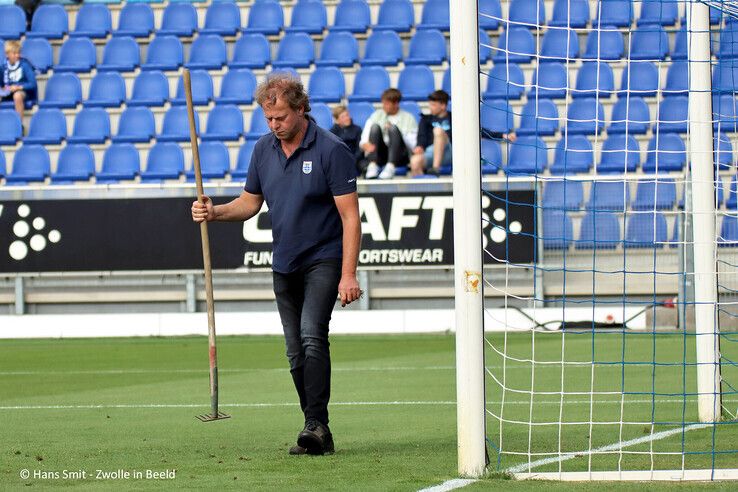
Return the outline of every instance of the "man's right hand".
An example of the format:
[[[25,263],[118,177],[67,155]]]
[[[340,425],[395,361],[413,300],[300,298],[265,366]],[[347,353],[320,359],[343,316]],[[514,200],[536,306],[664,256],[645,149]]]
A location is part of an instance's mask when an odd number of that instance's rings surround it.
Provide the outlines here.
[[[196,201],[193,202],[191,210],[193,222],[200,223],[204,221],[210,221],[214,220],[214,207],[211,201],[208,197],[203,195],[203,203]]]
[[[366,154],[368,154],[373,152],[376,150],[376,146],[373,144],[369,142],[367,142],[362,145],[362,148]]]

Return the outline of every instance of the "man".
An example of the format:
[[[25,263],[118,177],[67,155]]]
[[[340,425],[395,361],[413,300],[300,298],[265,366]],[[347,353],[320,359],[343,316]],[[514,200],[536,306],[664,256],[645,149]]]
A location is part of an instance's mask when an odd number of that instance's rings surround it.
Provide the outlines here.
[[[410,150],[415,147],[418,129],[417,122],[414,116],[408,112],[400,109],[401,92],[393,87],[384,91],[381,96],[382,109],[375,111],[367,120],[363,129],[360,144],[365,153],[368,163],[365,178],[370,179],[390,179],[395,175],[396,167],[401,166],[407,166],[409,162]]]
[[[328,426],[328,408],[331,370],[328,337],[328,324],[338,294],[343,306],[361,297],[356,272],[361,234],[356,187],[356,172],[352,156],[345,145],[335,135],[321,129],[309,115],[310,105],[302,83],[288,74],[280,73],[268,77],[256,90],[256,100],[263,110],[271,132],[258,140],[254,148],[243,194],[231,202],[214,206],[206,196],[203,204],[192,203],[193,221],[245,221],[255,216],[266,200],[272,222],[273,242],[273,282],[277,305],[283,327],[291,373],[305,418],[305,426],[289,454],[329,454],[334,452],[333,438]]]
[[[411,176],[418,176],[425,173],[438,176],[441,166],[450,166],[452,161],[451,142],[451,113],[447,111],[449,96],[444,90],[436,90],[428,96],[429,114],[422,114],[419,125],[417,143],[410,161]]]
[[[330,130],[334,134],[340,138],[348,147],[354,157],[358,174],[361,172],[361,163],[363,160],[363,152],[359,145],[362,130],[358,125],[354,124],[349,111],[346,106],[339,105],[332,109],[332,113],[334,120],[334,124]]]
[[[35,101],[37,97],[37,87],[33,65],[26,59],[21,57],[21,47],[18,41],[13,40],[6,41],[4,46],[6,59],[2,69],[2,77],[0,89],[0,100],[5,101],[13,101],[15,109],[22,120],[26,101]]]

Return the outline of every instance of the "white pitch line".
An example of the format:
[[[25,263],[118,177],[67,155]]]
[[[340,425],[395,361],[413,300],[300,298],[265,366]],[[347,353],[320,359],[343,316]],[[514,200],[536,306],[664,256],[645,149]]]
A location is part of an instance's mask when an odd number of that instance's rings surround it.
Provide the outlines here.
[[[453,490],[464,487],[473,483],[477,481],[477,479],[451,479],[440,484],[430,487],[419,490],[418,492],[445,492]]]
[[[0,376],[22,376],[45,375],[102,375],[135,374],[208,374],[208,368],[202,369],[117,369],[54,371],[0,371]],[[386,367],[335,367],[331,370],[335,372],[373,372],[396,371],[413,371],[454,370],[456,366],[388,366]],[[285,366],[280,368],[261,368],[219,369],[219,373],[280,372],[288,370]]]

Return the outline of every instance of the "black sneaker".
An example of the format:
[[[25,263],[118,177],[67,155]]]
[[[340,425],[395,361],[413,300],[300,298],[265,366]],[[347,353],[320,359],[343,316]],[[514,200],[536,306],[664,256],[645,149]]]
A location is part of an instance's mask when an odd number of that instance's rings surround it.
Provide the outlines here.
[[[306,424],[302,432],[298,435],[297,446],[306,449],[307,454],[317,455],[334,454],[334,444],[331,432],[328,427],[316,420],[309,420]]]
[[[293,445],[289,450],[289,455],[303,455],[307,454],[307,449],[298,445]]]

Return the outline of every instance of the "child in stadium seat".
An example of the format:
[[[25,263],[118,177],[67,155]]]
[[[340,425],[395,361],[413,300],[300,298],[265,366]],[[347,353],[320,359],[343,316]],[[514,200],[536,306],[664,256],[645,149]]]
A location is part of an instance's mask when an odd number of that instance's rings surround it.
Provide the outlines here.
[[[452,162],[451,141],[452,136],[451,127],[451,114],[447,109],[449,96],[444,90],[437,90],[428,95],[429,114],[422,114],[419,124],[417,143],[410,161],[410,171],[412,176],[418,176],[424,174],[438,175],[442,166],[450,166]]]
[[[338,105],[331,111],[335,122],[330,131],[341,139],[348,147],[351,152],[354,156],[358,174],[362,173],[363,152],[359,144],[361,136],[362,130],[359,126],[353,123],[350,113],[346,106]]]
[[[35,101],[37,97],[37,87],[33,65],[26,59],[21,57],[21,47],[18,41],[13,40],[5,42],[4,46],[6,59],[2,69],[2,90],[0,91],[1,101],[13,101],[15,109],[19,114],[22,121],[26,101]]]
[[[407,166],[409,163],[411,150],[415,148],[418,128],[415,118],[412,114],[400,108],[401,92],[394,88],[389,88],[383,92],[381,97],[382,109],[376,110],[367,120],[362,133],[360,144],[368,162],[365,177],[369,179],[390,179],[395,175],[396,166]],[[380,173],[380,166],[384,167]]]

